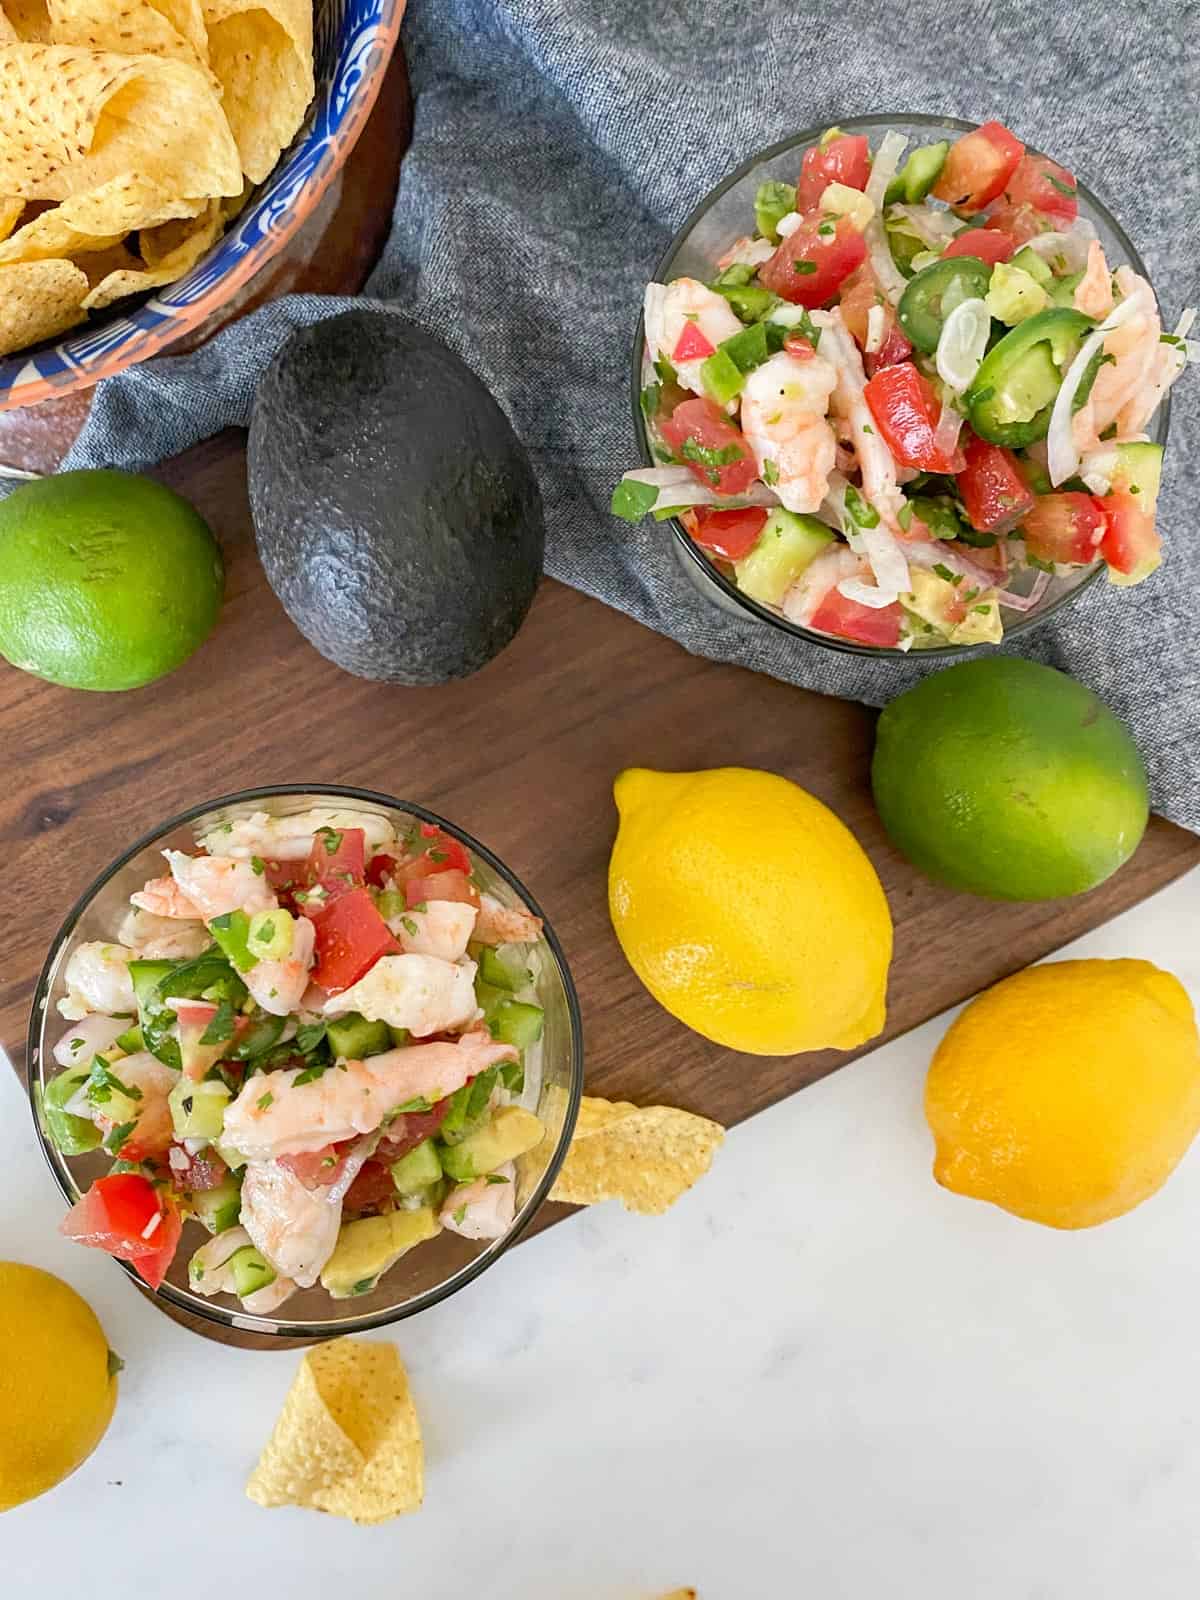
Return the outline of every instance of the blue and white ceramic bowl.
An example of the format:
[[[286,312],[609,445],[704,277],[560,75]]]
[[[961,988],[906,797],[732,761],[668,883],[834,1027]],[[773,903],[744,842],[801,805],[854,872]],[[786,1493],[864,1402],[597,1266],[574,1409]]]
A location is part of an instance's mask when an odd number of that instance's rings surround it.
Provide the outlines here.
[[[305,222],[354,147],[374,105],[399,35],[406,0],[316,0],[314,42],[316,93],[304,123],[271,177],[262,184],[228,231],[190,273],[131,310],[113,312],[47,346],[0,359],[0,412],[81,390],[157,354],[197,328],[268,263]]]

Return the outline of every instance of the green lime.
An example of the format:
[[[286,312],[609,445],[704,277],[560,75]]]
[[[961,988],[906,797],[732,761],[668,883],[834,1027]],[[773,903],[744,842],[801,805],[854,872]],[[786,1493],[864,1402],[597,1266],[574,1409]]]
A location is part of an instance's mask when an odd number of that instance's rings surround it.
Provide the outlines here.
[[[1090,690],[1064,674],[1025,660],[994,657],[955,666],[929,677],[888,704],[879,720],[872,769],[873,798],[892,842],[919,869],[950,886],[999,900],[1041,900],[1083,893],[1104,881],[1133,854],[1149,819],[1146,766],[1125,726]]]
[[[207,524],[187,502],[159,482],[115,470],[74,471],[27,483],[0,503],[0,653],[17,667],[58,684],[88,690],[123,690],[150,683],[176,668],[196,650],[212,630],[221,606],[224,572],[220,550]]]

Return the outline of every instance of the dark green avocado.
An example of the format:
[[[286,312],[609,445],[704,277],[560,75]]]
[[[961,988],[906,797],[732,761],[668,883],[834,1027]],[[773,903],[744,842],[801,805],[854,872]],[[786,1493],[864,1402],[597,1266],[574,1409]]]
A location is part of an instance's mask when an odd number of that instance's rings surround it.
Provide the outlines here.
[[[437,338],[386,312],[356,309],[292,333],[259,384],[248,440],[249,490],[258,548],[268,579],[294,623],[318,651],[344,669],[363,678],[412,685],[434,685],[476,672],[511,641],[526,616],[542,572],[545,534],[540,492],[527,453],[501,409],[473,371]]]

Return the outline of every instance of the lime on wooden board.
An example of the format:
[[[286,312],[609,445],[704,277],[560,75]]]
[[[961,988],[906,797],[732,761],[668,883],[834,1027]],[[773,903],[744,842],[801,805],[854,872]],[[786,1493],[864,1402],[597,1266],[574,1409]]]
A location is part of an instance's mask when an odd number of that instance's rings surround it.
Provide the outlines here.
[[[190,505],[166,486],[147,478],[110,470],[81,470],[29,482],[0,503],[0,653],[15,666],[59,685],[106,692],[140,687],[174,670],[200,646],[214,627],[222,601],[224,570],[220,550],[209,527]]]
[[[933,675],[893,700],[880,715],[872,768],[874,800],[892,842],[918,869],[952,887],[999,900],[1035,901],[1080,894],[1105,881],[1133,854],[1146,828],[1149,804],[1146,768],[1127,728],[1090,689],[1058,671],[1022,659],[995,657],[959,665]]]

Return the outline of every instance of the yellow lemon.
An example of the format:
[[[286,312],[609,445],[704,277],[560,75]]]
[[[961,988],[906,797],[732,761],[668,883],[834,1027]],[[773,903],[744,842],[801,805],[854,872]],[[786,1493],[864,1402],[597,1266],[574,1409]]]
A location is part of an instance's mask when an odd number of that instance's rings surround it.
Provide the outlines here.
[[[30,1500],[58,1484],[91,1454],[107,1429],[116,1405],[118,1360],[110,1351],[98,1319],[84,1300],[59,1278],[33,1267],[0,1261],[0,1416],[0,1512]]]
[[[1143,960],[1080,960],[1037,966],[1002,982],[975,999],[952,1025],[935,1054],[926,1083],[925,1110],[936,1144],[934,1177],[956,1193],[989,1201],[1019,1216],[1065,1230],[1093,1226],[1134,1209],[1162,1186],[1200,1129],[1200,1038],[1189,998],[1176,977]]]
[[[609,872],[609,910],[620,945],[638,977],[667,1010],[700,1034],[737,1051],[768,1055],[854,1047],[877,1035],[884,1023],[886,979],[892,951],[892,926],[886,899],[875,870],[851,833],[827,807],[791,782],[766,772],[733,767],[685,774],[636,769],[621,772],[613,789],[620,820]]]

